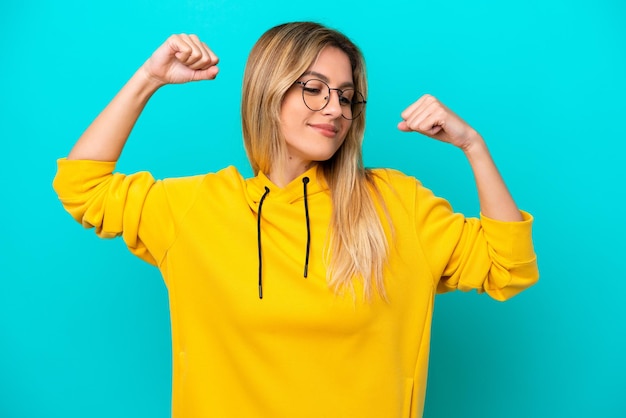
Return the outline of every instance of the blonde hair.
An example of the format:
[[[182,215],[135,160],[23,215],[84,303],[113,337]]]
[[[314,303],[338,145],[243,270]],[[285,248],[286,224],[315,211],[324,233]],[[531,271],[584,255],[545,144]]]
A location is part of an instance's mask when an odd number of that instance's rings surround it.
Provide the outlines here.
[[[307,69],[325,47],[332,46],[342,50],[350,59],[355,89],[367,96],[367,83],[364,59],[358,47],[343,34],[313,22],[293,22],[277,26],[264,33],[254,46],[249,56],[244,75],[242,98],[242,123],[244,143],[249,160],[255,175],[259,172],[269,173],[271,169],[285,161],[286,144],[280,130],[280,113],[283,97],[293,84]],[[371,171],[364,168],[362,156],[362,143],[365,127],[365,109],[352,123],[343,144],[330,159],[318,164],[329,187],[333,206],[329,238],[326,247],[325,258],[328,264],[327,279],[330,287],[339,293],[345,289],[355,292],[354,280],[361,281],[365,299],[370,299],[374,291],[386,300],[383,272],[388,252],[388,245],[381,219],[376,210],[374,196],[379,197]]]

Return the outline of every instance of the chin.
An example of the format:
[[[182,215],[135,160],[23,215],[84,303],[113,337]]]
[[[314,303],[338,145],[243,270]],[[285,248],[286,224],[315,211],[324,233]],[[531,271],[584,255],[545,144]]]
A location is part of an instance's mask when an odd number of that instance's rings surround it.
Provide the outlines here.
[[[314,161],[319,162],[324,162],[329,160],[333,158],[336,153],[336,149],[332,151],[327,152],[329,153],[322,153],[315,156],[310,160]]]

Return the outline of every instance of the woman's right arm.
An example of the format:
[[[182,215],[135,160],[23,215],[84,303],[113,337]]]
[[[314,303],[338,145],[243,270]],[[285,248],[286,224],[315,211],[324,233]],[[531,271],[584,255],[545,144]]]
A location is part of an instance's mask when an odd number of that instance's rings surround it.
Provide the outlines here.
[[[218,72],[218,57],[195,35],[178,34],[170,36],[137,71],[79,138],[67,158],[71,160],[117,161],[133,127],[151,96],[164,84],[176,84],[203,80],[214,79]]]

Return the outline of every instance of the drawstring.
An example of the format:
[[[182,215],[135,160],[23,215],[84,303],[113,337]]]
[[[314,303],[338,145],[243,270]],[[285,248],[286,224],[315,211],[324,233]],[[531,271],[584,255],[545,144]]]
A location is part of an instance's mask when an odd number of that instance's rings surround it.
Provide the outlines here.
[[[307,232],[306,253],[305,257],[304,274],[304,278],[307,278],[308,274],[308,270],[310,247],[310,224],[308,207],[307,192],[307,185],[309,182],[309,178],[305,176],[302,180],[303,184],[304,201],[305,215]]]
[[[260,200],[258,208],[257,225],[257,231],[258,253],[258,279],[259,299],[263,299],[262,274],[262,267],[261,234],[261,214],[262,206],[263,202],[270,190],[268,187],[265,187],[265,191]]]
[[[265,191],[259,202],[257,217],[257,235],[258,257],[258,281],[259,299],[263,299],[263,285],[262,278],[263,274],[262,265],[261,225],[261,221],[262,207],[264,200],[271,190],[267,187],[265,187]],[[310,222],[308,206],[307,185],[310,181],[308,177],[304,177],[302,180],[303,184],[304,202],[306,224],[307,234],[306,249],[304,269],[304,278],[308,278],[308,269],[310,250],[311,233],[310,232]]]

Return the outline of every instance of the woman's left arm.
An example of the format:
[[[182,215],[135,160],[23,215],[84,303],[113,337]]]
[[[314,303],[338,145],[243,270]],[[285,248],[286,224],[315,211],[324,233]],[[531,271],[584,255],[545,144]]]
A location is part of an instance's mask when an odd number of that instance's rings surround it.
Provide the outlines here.
[[[523,221],[522,215],[507,188],[491,156],[484,140],[474,129],[434,97],[430,95],[425,95],[402,112],[402,120],[398,125],[399,129],[406,132],[415,131],[443,142],[449,143],[463,150],[469,162],[473,172],[478,192],[481,213],[491,219],[502,221]]]

